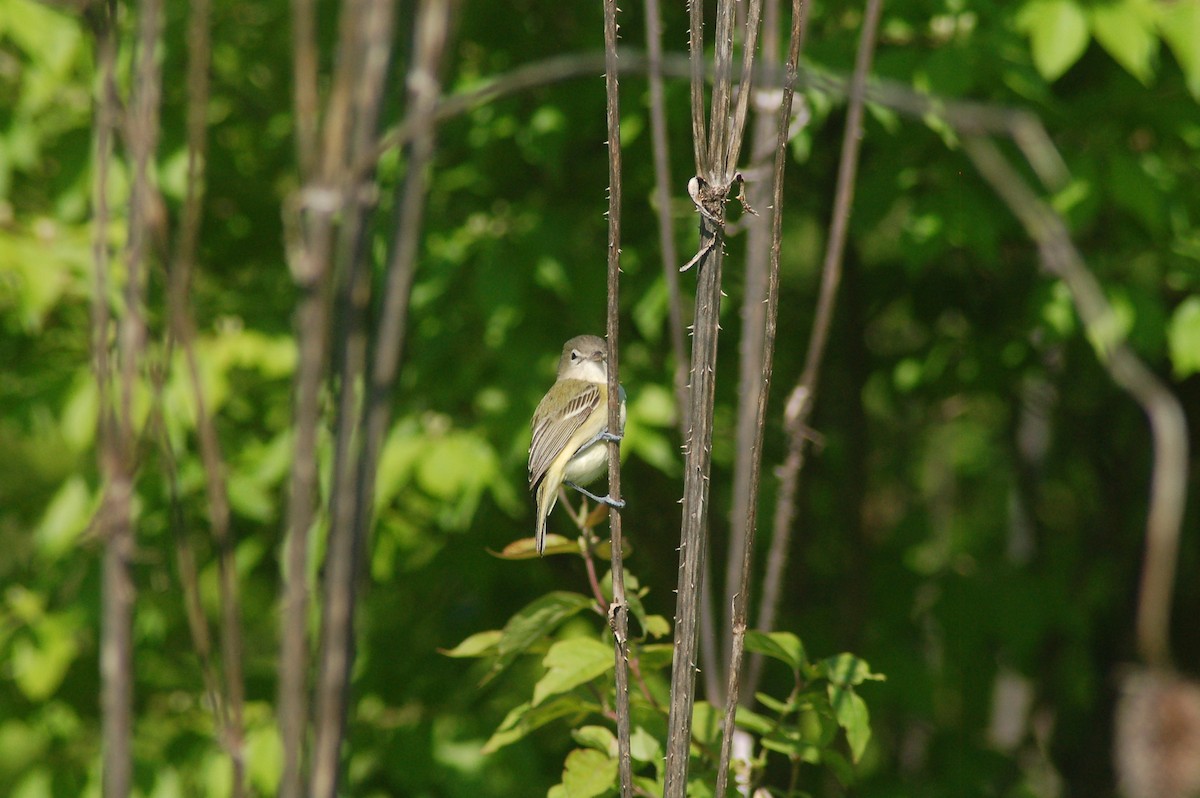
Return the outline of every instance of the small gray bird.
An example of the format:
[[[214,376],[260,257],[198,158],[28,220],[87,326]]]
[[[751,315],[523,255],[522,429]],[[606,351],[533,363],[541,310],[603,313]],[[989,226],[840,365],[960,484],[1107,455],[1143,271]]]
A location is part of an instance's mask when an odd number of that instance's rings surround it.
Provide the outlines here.
[[[539,404],[532,419],[532,439],[529,452],[529,485],[536,498],[537,516],[535,538],[538,555],[544,552],[547,518],[556,503],[559,486],[566,484],[596,501],[619,507],[624,505],[606,496],[596,496],[579,486],[592,482],[607,470],[609,440],[620,440],[626,418],[624,389],[620,391],[621,430],[614,435],[608,432],[607,383],[607,346],[603,338],[583,334],[566,341],[559,363],[556,381]]]

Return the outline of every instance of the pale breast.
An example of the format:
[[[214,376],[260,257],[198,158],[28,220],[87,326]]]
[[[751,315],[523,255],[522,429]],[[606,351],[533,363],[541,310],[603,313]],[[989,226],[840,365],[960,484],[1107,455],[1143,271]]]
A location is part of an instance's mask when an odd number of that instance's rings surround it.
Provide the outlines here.
[[[569,460],[564,470],[564,480],[579,484],[586,484],[592,482],[606,472],[608,460],[608,443],[603,440],[599,440],[579,451]]]

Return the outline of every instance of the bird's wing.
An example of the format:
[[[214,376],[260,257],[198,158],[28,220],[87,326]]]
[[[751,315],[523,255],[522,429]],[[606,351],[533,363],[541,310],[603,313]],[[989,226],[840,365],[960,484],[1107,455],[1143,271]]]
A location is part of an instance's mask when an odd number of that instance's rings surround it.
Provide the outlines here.
[[[560,380],[554,384],[537,408],[532,421],[532,438],[529,453],[529,483],[532,489],[545,474],[556,457],[560,455],[600,405],[603,397],[603,386],[579,380]],[[563,398],[571,396],[561,414],[552,414],[549,409],[563,404]],[[576,448],[585,441],[576,443]]]

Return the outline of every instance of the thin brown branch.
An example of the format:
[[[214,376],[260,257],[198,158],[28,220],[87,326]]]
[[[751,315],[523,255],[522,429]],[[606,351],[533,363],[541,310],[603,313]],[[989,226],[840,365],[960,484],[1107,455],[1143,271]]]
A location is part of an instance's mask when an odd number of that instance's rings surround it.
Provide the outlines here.
[[[775,341],[775,322],[779,299],[779,260],[782,237],[782,203],[784,199],[784,168],[792,109],[792,92],[787,88],[779,115],[779,133],[775,146],[774,211],[770,252],[770,273],[767,291],[767,314],[762,383],[756,410],[754,452],[751,458],[750,488],[745,510],[745,543],[738,592],[733,602],[733,642],[726,702],[724,732],[721,738],[721,756],[716,773],[716,798],[724,798],[734,731],[733,722],[737,712],[748,609],[750,602],[750,573],[754,565],[754,546],[758,491],[762,474],[762,444]],[[827,252],[826,269],[836,287],[836,274],[841,268],[841,247],[844,242],[853,199],[854,176],[857,168],[859,143],[862,138],[863,94],[873,55],[883,0],[868,0],[854,68],[850,105],[838,174],[838,188],[835,195],[833,229],[841,240],[835,258]],[[787,61],[787,73],[794,74],[798,66],[800,42],[800,1],[793,0],[791,46]]]
[[[668,291],[668,333],[674,360],[673,382],[675,391],[677,421],[682,441],[686,434],[685,423],[687,401],[686,355],[681,292],[677,268],[679,261],[675,242],[671,209],[671,177],[662,65],[662,32],[658,0],[646,0],[645,15],[648,60],[647,67],[653,159],[655,174],[655,196],[663,272]]]
[[[773,193],[771,164],[777,151],[778,103],[767,100],[782,99],[783,93],[758,89],[753,128],[750,165],[746,172],[749,205],[759,211],[759,215],[745,215],[742,220],[747,232],[743,297],[740,314],[742,323],[738,354],[739,366],[738,398],[732,494],[722,608],[722,616],[731,615],[746,533],[745,522],[749,499],[753,442],[757,432],[756,413],[762,384],[772,229],[775,210],[772,200]],[[778,29],[779,0],[769,0],[764,9],[762,58],[766,67],[777,67],[779,59]],[[724,630],[722,641],[723,662],[728,662],[732,641],[731,621]],[[714,704],[723,702],[723,684],[709,695]]]
[[[977,168],[1035,241],[1043,268],[1066,284],[1078,313],[1096,347],[1100,360],[1114,382],[1132,396],[1149,418],[1155,456],[1152,467],[1146,541],[1137,612],[1136,633],[1139,655],[1150,667],[1170,666],[1170,609],[1186,495],[1188,452],[1186,417],[1177,399],[1140,359],[1117,331],[1115,314],[1102,289],[1077,250],[1061,217],[1035,194],[990,141],[974,138],[966,140],[966,150]]]
[[[366,261],[367,216],[374,204],[371,175],[364,175],[360,184],[348,186],[334,258],[341,281],[339,304],[341,311],[340,372],[329,531],[326,554],[319,669],[315,693],[312,795],[333,797],[337,792],[340,779],[340,755],[348,713],[350,677],[355,655],[355,614],[364,546],[363,529],[355,520],[364,511],[357,506],[362,413],[362,389],[367,361],[367,315],[371,293],[371,270]],[[394,6],[385,0],[367,0],[358,4],[357,13],[345,16],[341,40],[355,49],[345,72],[351,86],[344,126],[348,151],[338,158],[339,163],[352,164],[374,140],[391,54]]]
[[[977,102],[953,100],[916,92],[903,84],[876,79],[867,89],[866,99],[915,120],[930,116],[941,119],[952,129],[962,133],[998,135],[1013,139],[1027,156],[1044,183],[1060,186],[1065,178],[1065,167],[1036,115],[1021,109]],[[520,66],[470,90],[443,98],[434,113],[436,124],[458,117],[484,104],[531,89],[575,79],[590,78],[604,68],[604,53],[587,53],[552,57]],[[351,180],[371,169],[382,154],[399,146],[408,146],[414,134],[414,119],[407,115],[398,125],[383,134],[367,156],[357,161],[349,174]],[[832,97],[848,97],[850,79],[826,72],[816,73],[801,68],[795,88],[824,92]],[[619,49],[619,73],[626,76],[648,73],[649,58],[635,50]],[[664,76],[678,79],[690,76],[691,63],[688,57],[673,52],[662,55],[661,69]],[[756,65],[754,84],[761,88],[781,88],[786,77],[781,69]],[[700,87],[704,80],[704,66],[700,65]]]
[[[100,666],[104,741],[103,782],[105,795],[120,798],[129,794],[132,786],[133,614],[136,592],[131,569],[135,543],[132,512],[138,438],[133,415],[133,401],[145,344],[145,266],[154,196],[151,184],[151,166],[157,146],[161,75],[157,52],[163,26],[159,0],[142,0],[137,7],[137,27],[132,96],[127,135],[133,175],[130,197],[123,313],[118,326],[119,403],[116,414],[116,435],[106,436],[101,466],[106,483],[102,528],[106,537],[103,584],[103,616]],[[112,102],[105,89],[102,107]],[[110,6],[109,24],[114,24],[113,10]],[[107,186],[99,186],[98,193],[103,194]],[[108,74],[101,81],[108,88]],[[100,112],[107,117],[110,109]]]
[[[237,797],[244,793],[244,761],[242,749],[244,691],[242,638],[239,593],[230,525],[230,509],[225,480],[225,464],[215,426],[209,414],[195,348],[195,326],[188,297],[201,226],[209,87],[208,74],[211,48],[209,24],[210,0],[197,0],[189,6],[188,39],[187,180],[176,251],[169,277],[168,296],[171,338],[181,345],[195,402],[198,441],[205,474],[211,528],[218,560],[221,613],[221,648],[224,678],[221,739],[231,759],[231,795]],[[181,579],[189,576],[190,545],[177,545]],[[199,646],[206,643],[193,627],[193,641]],[[181,531],[182,544],[187,544],[186,534]]]
[[[689,0],[689,64],[692,130],[693,145],[695,161],[695,174],[702,175],[704,166],[709,162],[708,147],[705,129],[705,108],[704,91],[705,69],[705,53],[703,28],[704,22],[704,0]]]
[[[298,120],[296,149],[298,168],[304,189],[284,211],[285,242],[290,269],[301,293],[295,318],[298,358],[293,390],[293,417],[294,451],[284,536],[278,709],[284,761],[279,792],[280,798],[300,798],[304,793],[304,746],[308,729],[309,623],[309,536],[315,518],[317,486],[317,442],[320,414],[320,394],[328,352],[330,268],[327,252],[331,238],[332,219],[340,199],[320,189],[320,177],[317,173],[318,153],[317,45],[315,31],[315,1],[293,0],[293,117]]]
[[[129,570],[132,547],[128,495],[119,495],[114,489],[124,486],[122,458],[111,393],[113,364],[108,352],[112,325],[108,297],[110,281],[108,179],[118,112],[115,84],[116,37],[114,4],[102,3],[95,24],[97,66],[100,76],[99,96],[95,103],[95,124],[92,245],[94,284],[91,313],[93,360],[99,400],[98,435],[98,465],[105,489],[96,524],[105,543],[102,592],[103,612],[100,653],[102,723],[104,732],[103,779],[105,794],[119,797],[129,795],[132,773],[131,747],[132,659],[132,580]]]
[[[436,109],[441,98],[442,80],[440,70],[449,41],[453,4],[450,0],[422,0],[416,17],[414,55],[406,82],[408,87],[407,114],[415,134],[408,145],[406,179],[398,186],[394,224],[395,234],[387,267],[382,305],[367,385],[367,401],[359,477],[359,489],[357,526],[364,530],[369,525],[373,509],[376,472],[379,454],[391,416],[391,399],[406,344],[409,300],[416,269],[430,168],[436,147]]]
[[[609,165],[608,236],[607,251],[607,364],[608,430],[615,435],[622,429],[622,407],[619,378],[619,292],[621,225],[622,172],[617,55],[617,0],[604,0],[604,34],[606,58],[605,80]],[[632,798],[632,777],[628,645],[628,605],[626,597],[623,562],[622,512],[614,508],[609,513],[611,536],[611,565],[613,600],[610,610],[610,623],[614,639],[615,673],[615,700],[620,791],[623,798]],[[620,445],[618,440],[608,440],[608,461],[609,497],[620,503]]]
[[[744,135],[750,100],[753,94],[754,68],[762,15],[763,0],[750,0],[746,12],[744,35],[742,68],[739,89],[731,126],[730,134],[723,169],[723,183],[731,181],[735,173]],[[770,64],[777,63],[773,57]]]
[[[295,137],[296,155],[301,177],[306,181],[312,179],[317,161],[319,121],[318,76],[318,47],[316,39],[316,0],[291,0],[293,71],[293,106],[296,129]],[[299,790],[298,771],[288,773],[293,769],[285,768],[285,777],[280,792],[281,798],[289,794],[297,795]]]
[[[153,422],[156,426],[170,501],[170,522],[175,542],[176,563],[189,632],[200,669],[202,681],[218,735],[223,735],[228,725],[228,704],[221,691],[213,660],[211,636],[201,599],[195,551],[187,531],[187,525],[184,517],[176,458],[162,412],[162,389],[164,380],[159,378],[155,387],[157,399]]]
[[[817,305],[803,371],[786,404],[784,421],[788,439],[788,452],[781,473],[781,487],[773,525],[773,534],[757,628],[772,630],[782,593],[783,575],[790,547],[796,490],[808,440],[807,423],[819,385],[820,372],[831,327],[843,265],[845,245],[853,202],[858,160],[862,136],[862,119],[867,90],[867,79],[874,53],[882,0],[868,0],[849,90],[848,106],[833,207]],[[753,694],[761,671],[761,656],[752,658],[747,680],[747,694]]]

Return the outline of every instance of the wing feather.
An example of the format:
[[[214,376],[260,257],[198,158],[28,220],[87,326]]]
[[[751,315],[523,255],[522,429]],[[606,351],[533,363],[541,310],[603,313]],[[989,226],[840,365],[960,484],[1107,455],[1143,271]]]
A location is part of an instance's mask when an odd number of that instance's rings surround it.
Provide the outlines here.
[[[600,404],[602,396],[601,385],[578,380],[561,380],[555,383],[536,409],[532,422],[533,433],[529,453],[529,484],[532,489],[546,473],[554,459],[560,454]],[[552,414],[549,409],[561,405],[563,397],[572,396],[561,414]]]

